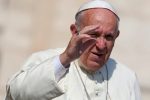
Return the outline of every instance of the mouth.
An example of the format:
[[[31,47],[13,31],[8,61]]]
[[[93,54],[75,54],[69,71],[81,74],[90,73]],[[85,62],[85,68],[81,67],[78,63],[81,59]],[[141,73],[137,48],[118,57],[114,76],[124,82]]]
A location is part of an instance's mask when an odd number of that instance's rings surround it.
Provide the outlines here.
[[[99,57],[102,57],[106,54],[104,53],[98,53],[92,52],[93,54]]]

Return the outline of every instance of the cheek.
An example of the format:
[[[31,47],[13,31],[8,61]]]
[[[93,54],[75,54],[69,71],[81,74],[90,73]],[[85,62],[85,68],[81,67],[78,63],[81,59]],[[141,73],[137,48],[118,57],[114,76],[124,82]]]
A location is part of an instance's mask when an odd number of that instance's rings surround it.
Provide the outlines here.
[[[107,54],[109,54],[109,56],[114,46],[114,42],[110,42],[108,43],[107,44]]]
[[[108,50],[112,50],[112,49],[114,45],[112,43],[108,45]]]

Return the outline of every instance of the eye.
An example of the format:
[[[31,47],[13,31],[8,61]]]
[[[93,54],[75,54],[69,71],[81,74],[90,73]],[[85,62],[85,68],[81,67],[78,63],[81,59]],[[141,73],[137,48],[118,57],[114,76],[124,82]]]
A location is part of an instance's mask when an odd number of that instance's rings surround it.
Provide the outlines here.
[[[109,34],[105,36],[106,40],[111,41],[115,40],[114,39],[114,36],[110,34]]]
[[[90,33],[89,35],[93,38],[98,38],[100,36],[96,33]]]
[[[97,38],[97,35],[95,34],[91,34],[89,35],[93,38]]]

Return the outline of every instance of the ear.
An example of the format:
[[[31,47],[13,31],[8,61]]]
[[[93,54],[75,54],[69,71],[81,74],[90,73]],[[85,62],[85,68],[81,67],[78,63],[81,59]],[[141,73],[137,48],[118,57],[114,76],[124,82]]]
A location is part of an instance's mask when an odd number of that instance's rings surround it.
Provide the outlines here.
[[[74,35],[76,35],[74,34],[78,35],[78,31],[76,25],[75,24],[71,24],[70,26],[70,30],[73,36]]]
[[[120,33],[119,29],[116,34],[116,39],[119,35]]]

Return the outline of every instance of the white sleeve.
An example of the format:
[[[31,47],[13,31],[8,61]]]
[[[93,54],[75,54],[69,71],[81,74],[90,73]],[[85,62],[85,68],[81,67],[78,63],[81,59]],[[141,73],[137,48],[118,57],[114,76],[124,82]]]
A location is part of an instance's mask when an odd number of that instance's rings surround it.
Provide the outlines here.
[[[59,81],[64,75],[69,68],[66,68],[61,64],[60,60],[59,55],[55,57],[53,61],[53,65],[55,66],[54,69],[55,78],[56,82],[60,82]]]
[[[61,66],[60,68],[61,63],[58,63],[59,59],[58,61],[59,56],[57,57],[56,55],[52,57],[46,57],[42,54],[41,53],[39,54],[34,54],[25,65],[20,71],[11,78],[7,84],[7,92],[6,99],[4,100],[47,100],[47,98],[51,99],[61,95],[64,93],[63,89],[57,84],[55,76],[55,73],[57,73],[56,76],[59,80],[65,71],[66,70],[60,70],[64,68]],[[58,73],[60,72],[61,74],[59,75]],[[56,60],[54,60],[55,58]]]

